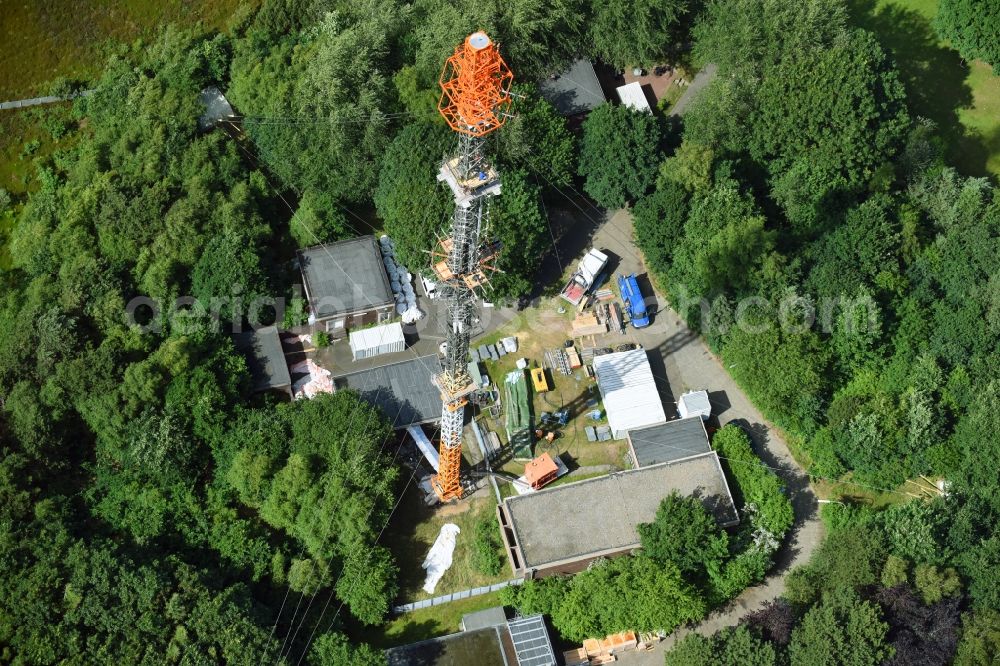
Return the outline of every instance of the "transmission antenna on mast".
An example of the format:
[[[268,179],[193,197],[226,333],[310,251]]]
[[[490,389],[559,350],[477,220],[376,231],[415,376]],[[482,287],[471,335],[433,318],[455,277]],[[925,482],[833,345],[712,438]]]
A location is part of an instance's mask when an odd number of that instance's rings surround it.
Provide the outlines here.
[[[443,405],[440,432],[439,473],[432,478],[432,486],[440,501],[448,502],[462,497],[460,471],[464,409],[475,386],[467,371],[467,357],[476,307],[476,290],[486,285],[500,247],[487,238],[489,227],[489,197],[499,195],[501,188],[499,173],[487,162],[483,138],[503,125],[510,99],[510,88],[513,76],[496,46],[483,31],[470,35],[446,61],[440,80],[442,92],[438,108],[450,127],[458,134],[458,153],[444,161],[437,178],[447,184],[454,195],[455,208],[449,233],[432,252],[432,268],[442,286],[442,296],[447,308],[447,341],[443,371],[432,379],[440,391]]]

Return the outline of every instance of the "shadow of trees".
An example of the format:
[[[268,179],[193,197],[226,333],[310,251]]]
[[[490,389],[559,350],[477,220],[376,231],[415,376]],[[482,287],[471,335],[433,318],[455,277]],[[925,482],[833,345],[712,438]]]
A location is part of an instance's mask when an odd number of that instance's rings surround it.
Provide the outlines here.
[[[948,148],[950,162],[956,164],[968,175],[983,175],[986,171],[986,165],[991,151],[990,144],[991,138],[969,132],[960,121],[958,110],[973,106],[972,90],[966,82],[970,68],[958,52],[941,44],[930,19],[918,11],[893,4],[877,6],[877,0],[849,0],[848,5],[852,21],[859,27],[872,31],[894,59],[906,92],[911,113],[934,121]],[[1000,137],[993,136],[994,150]]]

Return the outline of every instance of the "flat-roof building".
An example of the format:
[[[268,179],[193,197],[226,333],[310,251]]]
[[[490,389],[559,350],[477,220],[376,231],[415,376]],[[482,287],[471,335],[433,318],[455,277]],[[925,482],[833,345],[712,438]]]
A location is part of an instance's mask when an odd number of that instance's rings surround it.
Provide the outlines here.
[[[307,248],[298,252],[298,260],[313,323],[324,324],[327,332],[337,337],[343,336],[350,328],[388,321],[395,311],[395,301],[381,252],[374,236],[368,235]]]
[[[245,356],[251,377],[251,384],[253,392],[261,392],[269,390],[276,390],[284,392],[291,396],[291,378],[278,332],[276,327],[272,326],[255,330],[244,331],[233,335],[234,347]]]
[[[562,72],[540,81],[538,85],[540,95],[554,106],[561,115],[569,117],[586,113],[605,103],[606,99],[593,65],[589,59],[578,59]]]
[[[644,467],[666,462],[673,462],[694,456],[701,455],[712,451],[706,429],[700,416],[696,416],[670,421],[665,423],[629,431],[627,435],[631,456],[637,467]]]
[[[534,493],[506,498],[497,508],[503,538],[511,567],[515,575],[529,578],[580,572],[594,559],[630,553],[641,546],[637,524],[652,522],[662,500],[672,492],[698,497],[723,527],[735,526],[740,520],[716,453],[710,452],[672,463],[663,463],[538,491]]]
[[[442,404],[439,390],[431,383],[431,375],[440,372],[440,362],[435,354],[424,356],[338,376],[333,379],[335,390],[347,388],[356,390],[363,399],[375,406],[379,407],[396,429],[435,421],[440,418]]]
[[[594,356],[593,367],[614,439],[624,438],[628,430],[666,422],[666,417],[645,349],[627,351]]]

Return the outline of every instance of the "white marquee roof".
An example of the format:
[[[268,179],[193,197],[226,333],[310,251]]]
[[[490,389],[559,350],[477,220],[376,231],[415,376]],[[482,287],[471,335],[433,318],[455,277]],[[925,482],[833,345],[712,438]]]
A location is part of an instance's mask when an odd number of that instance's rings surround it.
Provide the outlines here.
[[[593,364],[610,426],[616,438],[624,437],[627,430],[664,423],[666,418],[645,349],[628,351],[594,356]]]

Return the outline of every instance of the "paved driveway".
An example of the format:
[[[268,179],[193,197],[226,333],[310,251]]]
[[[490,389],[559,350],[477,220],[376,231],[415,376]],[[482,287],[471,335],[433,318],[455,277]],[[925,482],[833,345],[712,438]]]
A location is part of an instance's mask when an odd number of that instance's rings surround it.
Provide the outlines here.
[[[692,630],[707,635],[736,624],[742,617],[784,593],[784,578],[790,569],[807,561],[822,539],[822,525],[818,518],[816,498],[809,485],[807,475],[792,457],[780,433],[767,422],[700,338],[689,330],[676,313],[667,306],[664,296],[655,294],[659,311],[649,328],[639,330],[629,329],[629,338],[641,343],[649,352],[650,361],[669,418],[677,415],[673,403],[677,396],[691,389],[707,389],[713,404],[713,422],[723,425],[731,421],[738,421],[751,433],[755,450],[765,464],[775,468],[786,484],[795,510],[795,525],[778,555],[775,568],[762,584],[745,590],[738,598],[693,628],[681,628],[648,653],[623,653],[619,663],[632,665],[663,664],[663,652]],[[594,235],[594,245],[611,251],[617,258],[616,273],[645,273],[645,267],[632,238],[631,215],[626,211],[617,211],[606,219]]]

